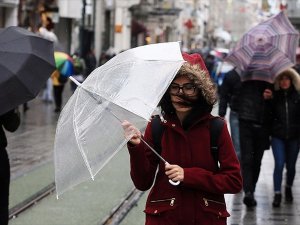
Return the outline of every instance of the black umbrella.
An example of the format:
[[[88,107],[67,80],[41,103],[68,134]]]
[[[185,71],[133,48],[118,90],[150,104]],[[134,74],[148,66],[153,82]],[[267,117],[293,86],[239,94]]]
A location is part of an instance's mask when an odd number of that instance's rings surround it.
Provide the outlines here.
[[[36,97],[39,92],[55,69],[55,62],[54,57],[53,42],[46,40],[27,30],[19,27],[9,27],[4,29],[0,29],[0,115]]]

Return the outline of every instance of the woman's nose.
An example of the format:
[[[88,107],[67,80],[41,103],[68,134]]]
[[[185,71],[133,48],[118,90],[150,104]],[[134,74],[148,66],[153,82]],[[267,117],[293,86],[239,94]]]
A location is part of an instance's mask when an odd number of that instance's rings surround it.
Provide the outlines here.
[[[179,87],[179,89],[178,93],[184,94],[183,93],[183,87]]]

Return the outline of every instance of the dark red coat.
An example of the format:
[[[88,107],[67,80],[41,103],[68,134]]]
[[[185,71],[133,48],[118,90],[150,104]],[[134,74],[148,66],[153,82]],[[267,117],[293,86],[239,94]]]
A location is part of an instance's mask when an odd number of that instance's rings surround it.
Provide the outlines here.
[[[162,151],[161,155],[171,164],[176,164],[184,168],[184,180],[179,186],[173,186],[168,182],[168,178],[165,174],[164,163],[142,143],[137,146],[128,145],[130,155],[131,167],[131,177],[137,189],[144,191],[152,187],[147,200],[145,212],[146,214],[146,225],[225,225],[229,213],[227,212],[224,197],[224,193],[238,193],[242,188],[242,181],[239,162],[235,153],[233,145],[226,124],[224,126],[218,141],[220,168],[217,172],[215,167],[215,163],[210,150],[210,140],[209,121],[212,117],[210,114],[197,120],[188,130],[183,130],[182,126],[177,118],[168,118],[163,124],[165,127],[162,139]],[[144,139],[152,145],[151,123],[149,123],[145,133]],[[159,163],[159,169],[156,176],[157,164]]]

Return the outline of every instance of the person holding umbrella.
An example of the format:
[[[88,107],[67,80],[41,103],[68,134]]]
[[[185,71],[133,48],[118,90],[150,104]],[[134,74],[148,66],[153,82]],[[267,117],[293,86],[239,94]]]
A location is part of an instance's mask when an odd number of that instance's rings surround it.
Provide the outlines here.
[[[274,207],[280,207],[282,195],[281,193],[282,177],[284,166],[286,164],[286,170],[285,197],[285,201],[289,203],[293,202],[292,187],[296,171],[295,167],[299,152],[300,121],[300,97],[299,93],[300,89],[300,75],[293,69],[291,68],[284,71],[278,75],[275,81],[273,98],[271,99],[272,111],[271,117],[272,119],[272,137],[271,141],[275,164],[273,176],[274,188],[275,193],[273,203],[272,203]]]
[[[238,114],[239,118],[240,147],[241,153],[241,161],[243,180],[243,187],[245,195],[243,201],[246,206],[253,207],[257,204],[254,194],[257,182],[259,177],[262,158],[265,150],[269,149],[270,145],[270,129],[269,131],[270,123],[270,110],[266,101],[266,100],[271,98],[272,94],[272,84],[265,81],[257,80],[249,80],[241,83],[239,98],[239,110]],[[255,71],[256,75],[259,71]],[[246,73],[253,73],[251,72],[243,72]]]
[[[261,161],[265,150],[270,148],[270,114],[268,105],[265,100],[272,98],[272,85],[278,73],[294,65],[295,63],[296,48],[299,40],[299,33],[293,26],[283,11],[254,26],[245,33],[228,55],[225,60],[239,68],[242,73],[240,74],[242,83],[240,96],[239,111],[240,144],[241,150],[241,161],[243,177],[243,186],[245,194],[243,201],[249,208],[257,205],[254,194],[260,171]]]
[[[131,177],[135,186],[140,190],[145,191],[152,187],[146,203],[146,225],[157,224],[225,224],[229,214],[226,209],[224,193],[238,193],[242,188],[242,181],[239,163],[225,122],[218,140],[219,155],[218,153],[220,167],[217,168],[210,149],[210,121],[214,118],[210,113],[216,101],[216,88],[212,81],[200,55],[196,54],[189,55],[183,52],[184,63],[167,90],[160,103],[164,119],[161,123],[164,129],[161,141],[161,156],[173,164],[160,162],[158,157],[145,144],[144,140],[153,146],[152,129],[152,122],[149,123],[143,136],[139,130],[128,121],[122,123],[125,135],[129,139],[128,146],[131,168]],[[181,182],[176,186],[170,185],[173,182]]]
[[[7,142],[7,141],[4,129],[8,131],[13,132],[19,127],[20,123],[20,115],[18,109],[14,109],[7,112],[1,115],[0,116],[0,184],[1,182],[0,189],[0,224],[2,225],[6,225],[8,224],[9,212],[9,195],[10,175],[10,167],[8,155],[6,150]]]

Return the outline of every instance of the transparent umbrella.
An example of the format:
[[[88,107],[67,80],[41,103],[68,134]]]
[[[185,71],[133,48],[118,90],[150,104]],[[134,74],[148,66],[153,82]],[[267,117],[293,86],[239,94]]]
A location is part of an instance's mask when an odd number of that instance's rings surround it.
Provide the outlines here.
[[[122,127],[120,121],[127,120],[134,124],[141,130],[145,127],[154,110],[184,61],[181,54],[179,42],[171,42],[144,46],[128,50],[119,54],[102,66],[94,70],[88,77],[76,90],[63,109],[58,122],[56,133],[54,149],[55,157],[55,177],[57,196],[58,196],[70,188],[84,181],[94,177],[127,142],[124,136]]]

